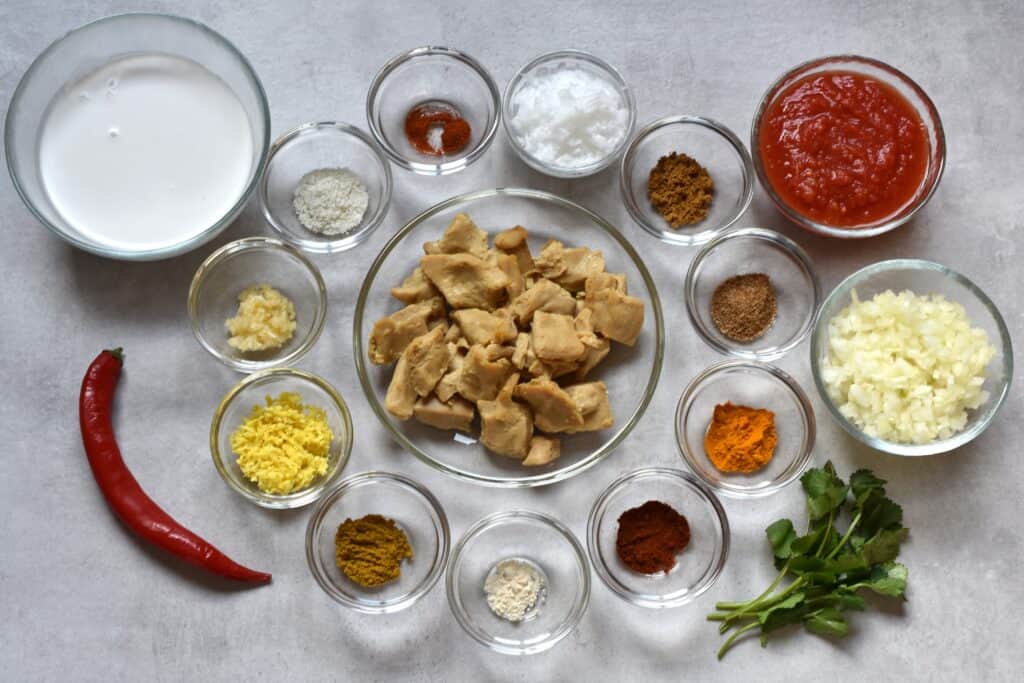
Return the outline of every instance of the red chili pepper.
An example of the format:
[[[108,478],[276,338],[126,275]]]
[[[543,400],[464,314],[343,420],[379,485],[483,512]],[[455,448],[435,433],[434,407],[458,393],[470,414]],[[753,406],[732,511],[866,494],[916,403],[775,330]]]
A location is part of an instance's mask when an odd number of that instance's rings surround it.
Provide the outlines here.
[[[123,523],[140,537],[190,563],[220,576],[245,582],[266,582],[271,580],[271,574],[255,571],[234,562],[216,548],[178,523],[147,496],[123,460],[114,435],[110,409],[123,363],[122,350],[118,349],[102,351],[91,364],[83,380],[80,397],[80,423],[84,446],[95,479],[108,504]]]

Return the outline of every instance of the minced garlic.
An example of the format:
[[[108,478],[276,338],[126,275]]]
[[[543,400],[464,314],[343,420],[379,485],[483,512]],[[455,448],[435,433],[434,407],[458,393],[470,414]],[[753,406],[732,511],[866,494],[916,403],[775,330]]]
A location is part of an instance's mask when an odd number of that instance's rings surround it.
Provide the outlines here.
[[[280,348],[291,339],[296,328],[294,305],[290,299],[268,284],[258,284],[246,288],[239,296],[239,306],[237,315],[225,322],[229,335],[228,344],[241,352],[263,351]]]
[[[284,392],[275,398],[268,395],[265,406],[256,405],[240,426],[232,433],[230,441],[232,449],[238,457],[237,463],[243,474],[266,493],[281,495],[288,494],[308,487],[314,479],[327,471],[328,457],[333,436],[325,411],[319,407],[304,405],[299,394],[292,392]]]

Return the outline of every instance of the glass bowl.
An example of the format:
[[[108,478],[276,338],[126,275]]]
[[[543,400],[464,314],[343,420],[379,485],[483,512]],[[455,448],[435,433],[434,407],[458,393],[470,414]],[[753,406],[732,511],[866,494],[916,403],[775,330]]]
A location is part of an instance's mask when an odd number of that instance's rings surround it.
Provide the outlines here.
[[[192,330],[200,345],[221,362],[240,372],[252,372],[295,362],[311,348],[320,336],[326,319],[327,298],[325,284],[317,267],[293,247],[271,238],[251,237],[228,243],[210,255],[196,271],[189,290],[188,309]],[[229,334],[224,323],[237,314],[240,294],[246,287],[264,283],[269,284],[293,302],[295,313],[296,328],[290,340],[279,349],[256,352],[239,351],[228,344]]]
[[[305,506],[321,497],[345,466],[350,456],[353,435],[351,419],[345,401],[333,386],[317,375],[293,368],[277,368],[254,373],[246,377],[227,393],[218,406],[212,421],[210,433],[210,449],[217,471],[228,485],[245,498],[263,507],[275,509],[289,509]],[[328,458],[328,468],[325,474],[315,479],[309,487],[289,494],[272,494],[264,492],[242,474],[230,445],[231,433],[241,425],[254,406],[265,405],[267,396],[276,396],[283,392],[294,392],[300,395],[304,404],[323,408],[334,436]]]
[[[503,122],[510,144],[522,160],[530,167],[546,175],[562,178],[576,178],[592,175],[610,166],[626,147],[635,124],[637,107],[633,93],[619,72],[605,61],[587,52],[569,49],[550,52],[540,55],[520,68],[507,85],[503,98]],[[628,110],[628,121],[621,140],[609,154],[592,164],[576,167],[555,166],[532,155],[524,147],[521,134],[513,122],[515,112],[513,100],[526,79],[530,77],[560,70],[579,70],[596,76],[613,85],[620,94]]]
[[[485,68],[472,57],[453,48],[428,46],[414,49],[391,59],[378,71],[368,91],[366,104],[367,118],[372,135],[390,159],[400,167],[424,175],[444,175],[461,171],[484,154],[493,140],[500,118],[500,95],[497,86]],[[417,151],[407,140],[404,130],[405,115],[415,106],[431,102],[443,103],[454,107],[470,125],[471,138],[463,149],[451,155],[431,156]]]
[[[676,607],[692,602],[714,584],[725,566],[730,546],[730,530],[727,516],[719,500],[711,490],[691,474],[671,468],[645,468],[623,475],[610,484],[595,501],[588,520],[588,552],[597,574],[612,591],[632,604],[655,609]],[[669,572],[647,575],[633,571],[620,560],[616,550],[619,518],[624,512],[651,500],[663,502],[685,516],[690,526],[691,541],[677,557],[677,564]]]
[[[709,367],[695,377],[682,393],[677,407],[675,425],[676,439],[682,457],[691,470],[712,487],[727,496],[756,498],[773,494],[798,478],[810,463],[816,435],[815,415],[807,396],[795,380],[777,367],[757,361],[727,360]],[[715,405],[727,403],[771,410],[775,416],[777,444],[773,457],[767,465],[753,473],[724,473],[714,467],[705,452],[704,439],[712,418]]]
[[[1013,352],[1009,332],[1000,313],[989,297],[968,278],[938,263],[914,259],[899,259],[879,262],[858,270],[840,283],[827,298],[822,306],[811,340],[811,367],[818,393],[831,415],[847,433],[872,448],[892,455],[909,456],[926,456],[951,451],[972,441],[990,425],[1008,395],[1013,373]],[[951,437],[926,444],[910,444],[887,441],[868,435],[842,415],[829,393],[821,376],[822,366],[829,349],[829,324],[833,317],[849,304],[854,289],[862,301],[886,290],[898,291],[909,290],[919,295],[936,293],[964,306],[972,325],[985,330],[989,342],[997,351],[990,363],[983,387],[989,394],[988,400],[977,409],[968,411],[969,419],[964,429]]]
[[[308,523],[306,535],[306,556],[310,571],[321,588],[334,600],[357,611],[372,614],[394,613],[409,607],[429,592],[436,583],[447,564],[450,545],[450,534],[448,520],[440,503],[434,495],[423,486],[402,475],[384,472],[365,472],[344,479],[320,501]],[[398,579],[375,588],[362,587],[348,579],[337,566],[335,558],[335,536],[339,525],[347,519],[357,519],[368,514],[379,514],[394,520],[407,536],[414,555],[401,563],[401,574]]]
[[[688,315],[702,340],[719,352],[741,358],[770,361],[783,356],[803,341],[812,330],[821,298],[819,279],[806,252],[792,240],[772,230],[750,227],[729,231],[702,248],[691,261],[684,283],[684,292]],[[716,289],[725,280],[735,275],[763,273],[769,276],[776,295],[777,312],[776,319],[762,336],[750,342],[741,342],[728,338],[717,329],[711,315],[711,300]]]
[[[762,187],[783,215],[798,226],[815,233],[838,238],[865,238],[888,232],[908,222],[928,201],[937,187],[945,165],[946,149],[943,127],[935,105],[921,87],[901,71],[883,62],[866,57],[850,55],[839,55],[819,58],[799,65],[784,74],[771,85],[763,96],[754,115],[751,136],[751,151],[757,176]],[[928,167],[914,198],[896,214],[880,221],[857,226],[833,227],[804,216],[799,210],[788,205],[776,192],[767,177],[760,153],[759,140],[762,121],[767,110],[792,83],[809,75],[826,71],[845,71],[867,76],[893,88],[908,101],[924,123],[928,137],[930,154]]]
[[[272,145],[266,171],[260,184],[258,197],[262,213],[271,226],[283,239],[304,250],[315,253],[337,253],[354,247],[364,241],[381,222],[387,213],[391,199],[392,179],[390,165],[381,150],[369,136],[354,126],[336,122],[306,123],[282,135]],[[296,215],[293,204],[295,190],[305,173],[324,168],[340,168],[349,170],[359,176],[368,194],[368,206],[360,224],[342,234],[334,235],[319,234],[305,228]]]
[[[371,265],[358,296],[353,323],[353,345],[357,372],[368,401],[382,423],[402,446],[430,466],[455,477],[487,485],[510,487],[538,486],[564,480],[596,464],[613,451],[636,425],[651,399],[660,373],[664,342],[663,318],[656,287],[641,258],[615,227],[586,208],[555,195],[528,189],[495,189],[457,196],[442,202],[415,217],[395,234]],[[394,368],[371,364],[366,343],[374,323],[402,307],[390,294],[390,289],[400,284],[419,262],[425,242],[438,239],[456,214],[466,212],[479,227],[491,233],[521,224],[531,232],[530,245],[534,255],[548,238],[561,240],[568,246],[585,246],[603,251],[609,273],[626,273],[631,294],[645,301],[645,318],[642,333],[633,349],[614,343],[610,355],[587,379],[605,381],[615,419],[615,427],[602,431],[576,434],[562,440],[561,458],[540,468],[526,468],[509,458],[492,454],[474,439],[426,426],[412,420],[398,421],[384,409],[384,399]]]
[[[187,252],[207,242],[227,227],[242,210],[262,174],[269,146],[270,115],[265,91],[251,65],[232,43],[205,25],[189,19],[164,14],[130,13],[106,17],[76,28],[54,42],[32,63],[16,88],[9,105],[4,132],[7,164],[14,185],[26,206],[45,227],[75,247],[98,255],[125,260],[156,260]],[[41,130],[51,101],[65,87],[117,58],[139,53],[160,53],[182,57],[197,63],[224,81],[238,97],[249,119],[253,138],[253,155],[248,180],[228,211],[212,225],[197,226],[192,236],[177,243],[151,248],[130,249],[112,246],[80,231],[63,218],[50,199],[40,173],[39,144]]]
[[[753,168],[750,156],[740,139],[730,130],[718,122],[700,116],[671,116],[651,122],[637,134],[626,150],[621,162],[620,185],[625,205],[633,219],[647,232],[667,243],[685,246],[703,244],[736,223],[746,211],[753,197]],[[673,152],[685,153],[703,166],[714,181],[714,197],[708,215],[696,224],[673,229],[650,202],[647,191],[649,174],[660,158]]]
[[[514,655],[534,654],[548,650],[568,635],[578,624],[587,608],[590,594],[590,572],[584,549],[569,529],[557,520],[544,514],[523,510],[512,510],[489,515],[469,529],[455,547],[446,578],[446,587],[449,604],[458,623],[476,641],[499,653]],[[488,605],[484,588],[485,580],[498,563],[506,559],[515,559],[527,562],[540,572],[544,580],[538,603],[522,621],[513,623],[497,616]]]

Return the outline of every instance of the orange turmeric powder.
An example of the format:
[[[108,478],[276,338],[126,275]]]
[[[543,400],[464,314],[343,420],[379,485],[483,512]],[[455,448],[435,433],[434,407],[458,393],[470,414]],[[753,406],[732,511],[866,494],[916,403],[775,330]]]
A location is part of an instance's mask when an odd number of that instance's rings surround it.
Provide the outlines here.
[[[731,404],[727,402],[716,406],[705,437],[705,451],[714,466],[720,471],[749,473],[760,469],[770,462],[777,444],[774,413],[769,410]]]

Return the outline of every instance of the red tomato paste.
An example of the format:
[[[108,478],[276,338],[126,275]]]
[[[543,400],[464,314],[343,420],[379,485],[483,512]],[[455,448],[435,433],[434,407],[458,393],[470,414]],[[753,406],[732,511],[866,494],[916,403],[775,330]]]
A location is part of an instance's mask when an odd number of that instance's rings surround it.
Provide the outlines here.
[[[929,165],[929,141],[924,122],[909,102],[892,87],[866,75],[839,71],[814,73],[789,85],[765,111],[757,143],[767,179],[781,200],[801,215],[828,226],[851,227],[877,223],[897,214],[915,198]]]

